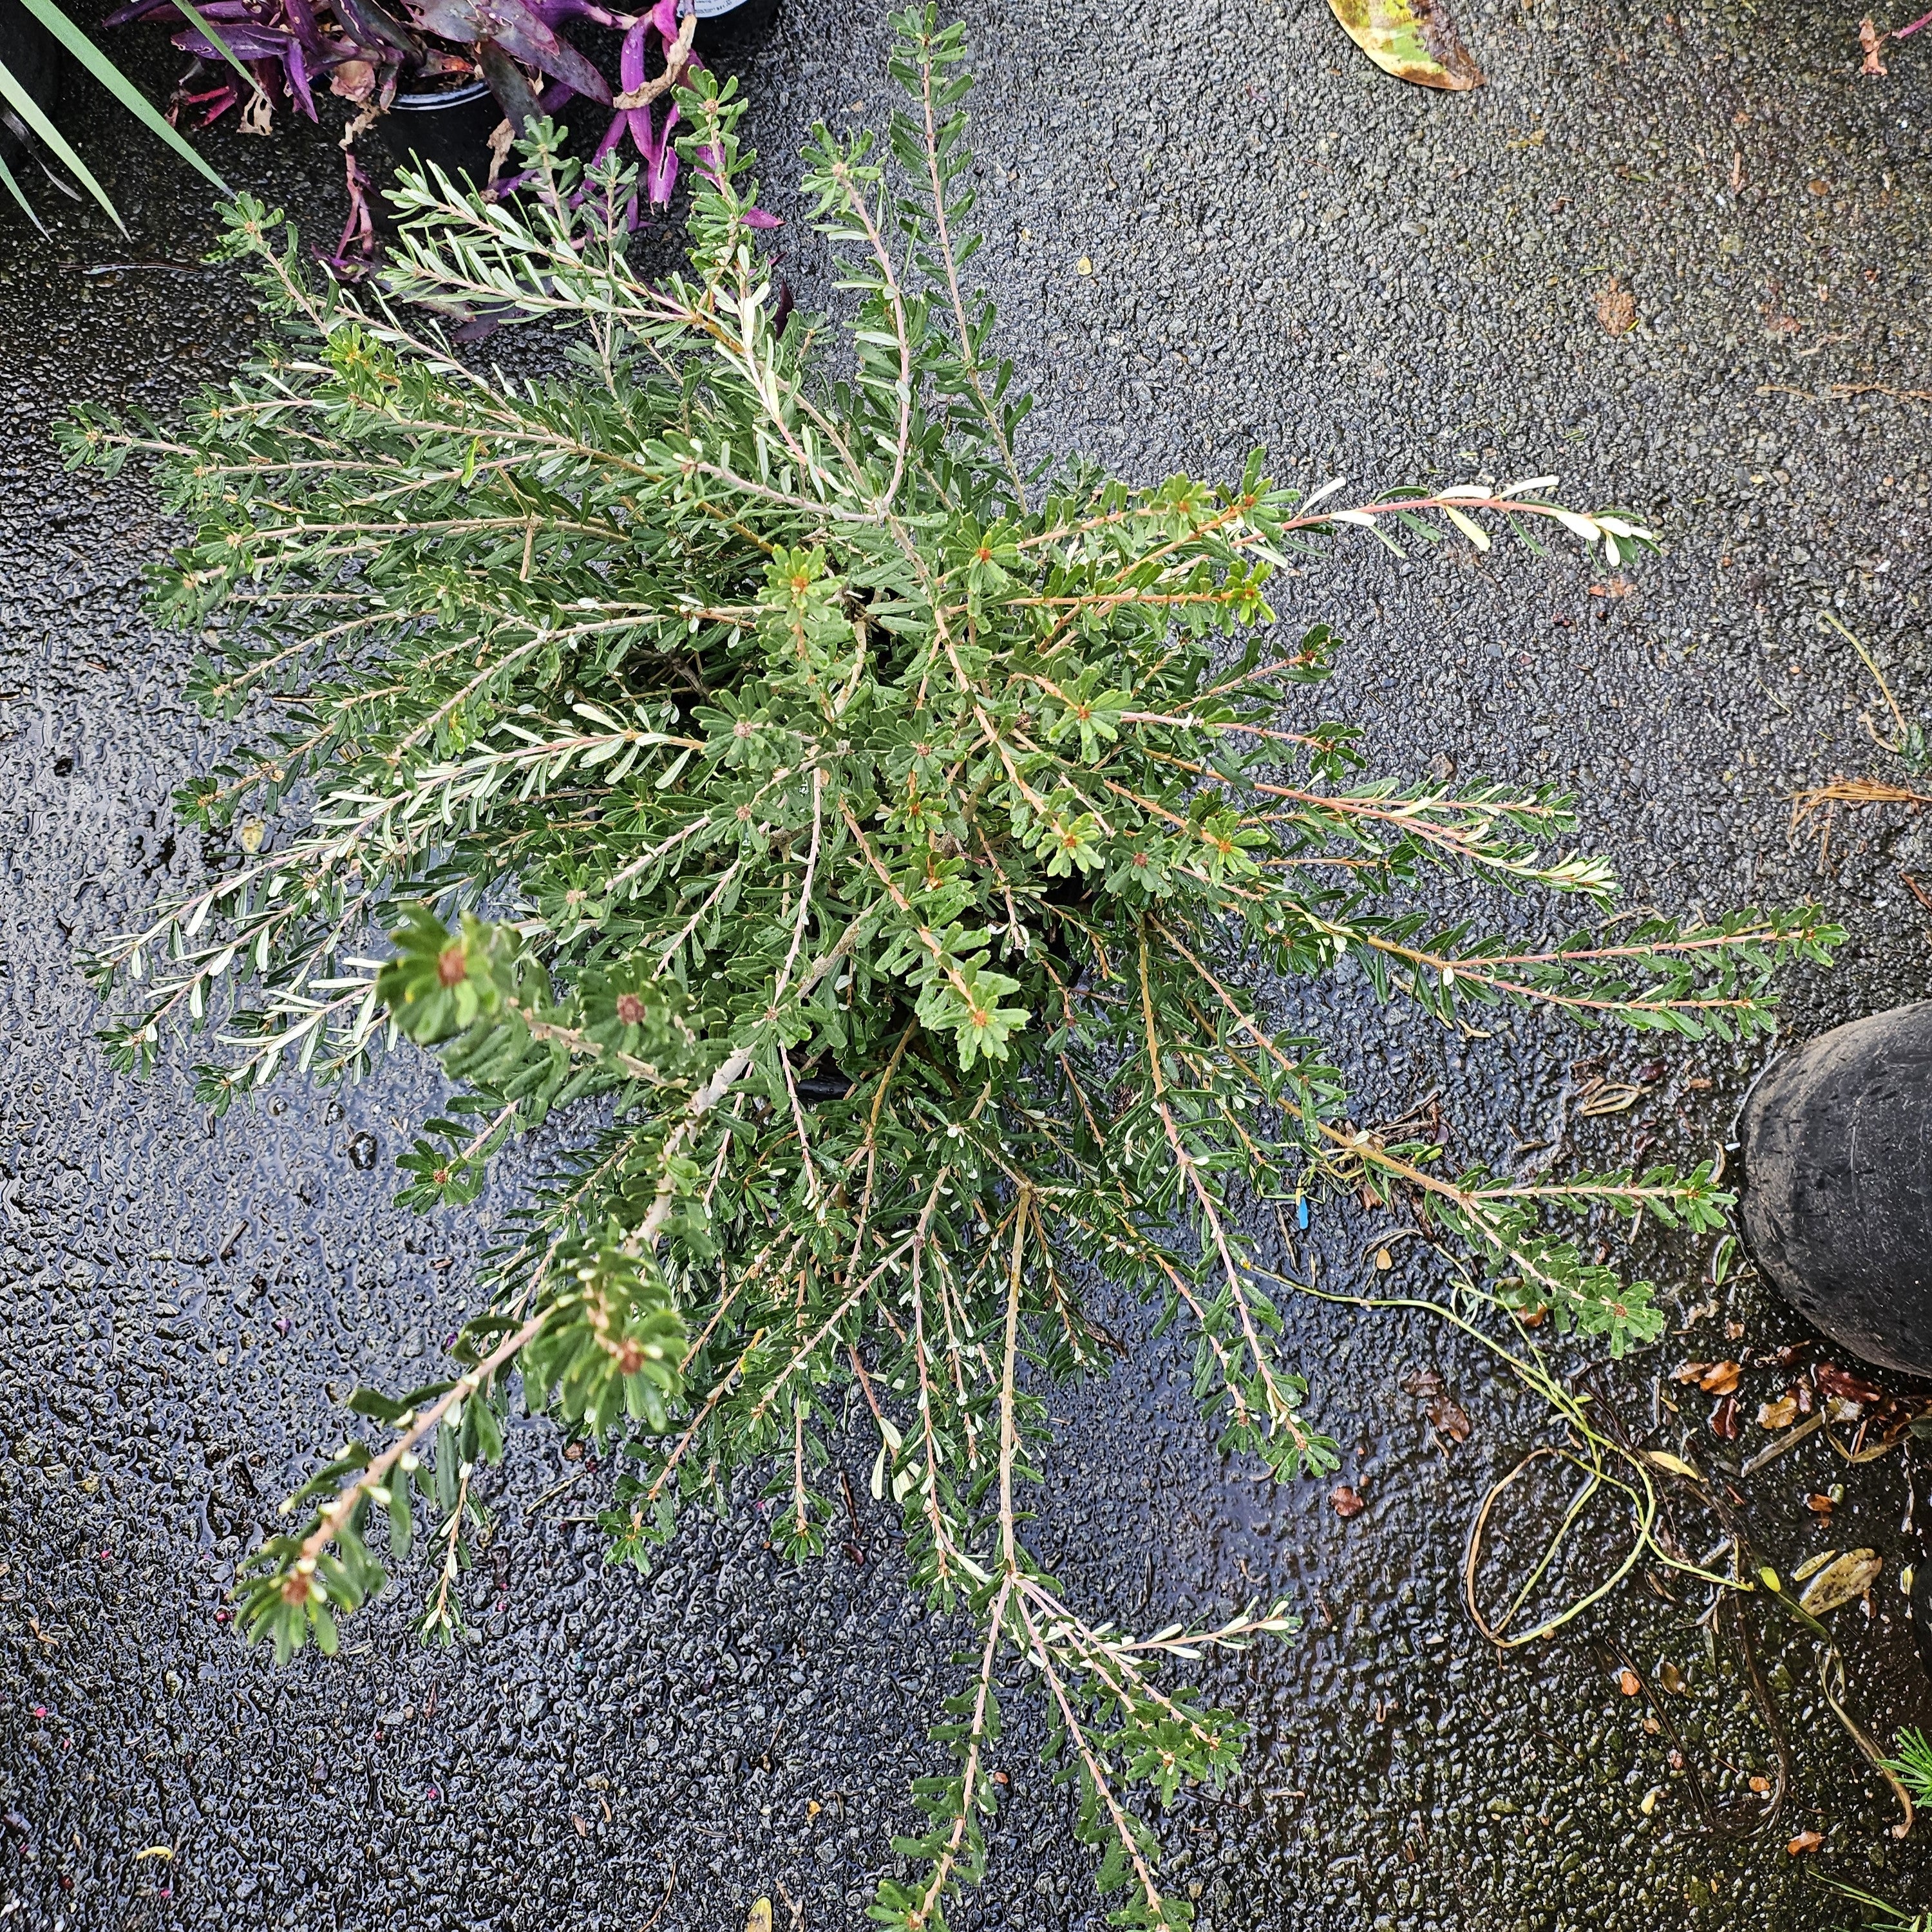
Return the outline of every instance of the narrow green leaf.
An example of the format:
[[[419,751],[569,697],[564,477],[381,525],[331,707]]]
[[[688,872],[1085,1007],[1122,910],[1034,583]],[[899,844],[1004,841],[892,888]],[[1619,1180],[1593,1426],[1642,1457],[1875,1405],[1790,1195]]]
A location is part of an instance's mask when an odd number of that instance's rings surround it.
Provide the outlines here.
[[[225,179],[176,129],[124,74],[110,62],[51,0],[22,0],[29,10],[109,91],[123,106],[225,194],[232,192]],[[102,195],[103,202],[118,224],[119,218]]]
[[[106,192],[29,93],[4,64],[0,61],[0,92],[34,133],[49,146],[56,156],[84,185],[125,236],[128,232],[125,224]]]
[[[44,237],[49,232],[4,160],[0,159],[0,179],[35,227]]]

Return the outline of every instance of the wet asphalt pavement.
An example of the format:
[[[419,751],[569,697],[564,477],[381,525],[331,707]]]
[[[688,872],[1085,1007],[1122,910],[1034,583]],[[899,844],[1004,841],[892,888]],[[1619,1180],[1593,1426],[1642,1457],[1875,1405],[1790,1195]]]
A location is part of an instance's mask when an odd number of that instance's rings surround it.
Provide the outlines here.
[[[406,1604],[364,1614],[334,1664],[306,1657],[280,1674],[224,1621],[224,1591],[254,1529],[343,1426],[328,1396],[352,1382],[418,1380],[468,1304],[489,1212],[420,1220],[389,1206],[394,1156],[432,1098],[406,1056],[341,1094],[293,1086],[219,1123],[194,1104],[184,1059],[146,1084],[112,1076],[90,1039],[97,1009],[74,964],[200,856],[170,806],[214,741],[181,700],[189,641],[155,634],[139,611],[139,573],[169,538],[136,479],[64,476],[48,425],[73,400],[166,410],[252,331],[244,292],[192,265],[212,221],[197,189],[104,111],[85,116],[102,172],[129,213],[131,244],[75,212],[50,244],[0,212],[0,1927],[735,1932],[767,1893],[778,1925],[862,1924],[962,1631],[924,1616],[852,1460],[863,1520],[849,1553],[794,1572],[773,1561],[751,1511],[694,1522],[649,1580],[604,1569],[592,1531],[601,1473],[563,1462],[542,1429],[522,1434],[499,1532],[466,1588],[472,1630],[448,1654],[415,1646]],[[1792,793],[1834,772],[1886,772],[1860,713],[1875,694],[1826,608],[1872,646],[1906,701],[1932,699],[1924,629],[1932,32],[1859,79],[1856,20],[1817,6],[1643,10],[1520,0],[1462,7],[1464,36],[1490,80],[1465,98],[1381,79],[1342,40],[1319,1],[969,11],[987,248],[1006,343],[1042,396],[1034,434],[1148,477],[1182,466],[1226,472],[1259,441],[1280,475],[1368,484],[1562,473],[1572,500],[1617,500],[1666,534],[1670,554],[1597,593],[1574,558],[1462,550],[1401,566],[1364,548],[1310,568],[1277,599],[1288,620],[1327,617],[1351,640],[1322,709],[1366,727],[1378,770],[1564,778],[1640,903],[1716,910],[1816,894],[1854,932],[1844,966],[1794,980],[1799,1036],[1925,990],[1929,918],[1904,875],[1932,879],[1932,848],[1907,819],[1841,814],[1822,852],[1786,835]],[[1415,1317],[1289,1310],[1316,1414],[1368,1507],[1343,1522],[1325,1484],[1271,1492],[1216,1462],[1172,1342],[1055,1412],[1068,1419],[1042,1504],[1043,1554],[1101,1614],[1150,1624],[1276,1590],[1307,1629],[1214,1680],[1259,1732],[1249,1772],[1227,1794],[1185,1796],[1166,1827],[1172,1870],[1214,1932],[1660,1932],[1684,1925],[1782,1929],[1831,1922],[1807,1865],[1917,1901],[1932,1898],[1925,1826],[1900,1846],[1881,1789],[1816,1694],[1815,1664],[1763,1627],[1796,1754],[1785,1813],[1757,1838],[1719,1844],[1700,1833],[1685,1782],[1586,1646],[1567,1637],[1499,1664],[1457,1598],[1464,1534],[1481,1492],[1547,1429],[1476,1354]],[[1709,1150],[1761,1059],[1517,1022],[1460,1042],[1338,992],[1320,1016],[1363,1101],[1385,1118],[1440,1088],[1454,1158],[1533,1143],[1606,1164]],[[1855,1696],[1878,1729],[1932,1718],[1892,1581],[1917,1550],[1901,1452],[1850,1472],[1816,1438],[1748,1485],[1768,1544],[1787,1567],[1819,1547],[1870,1544],[1888,1558],[1870,1619],[1839,1612]],[[882,119],[886,31],[871,10],[797,0],[748,76],[772,206],[792,212],[788,158],[818,117]],[[1066,1797],[1041,1771],[1022,1695],[986,1884],[954,1922],[1017,1932],[1099,1925]],[[1603,1387],[1641,1426],[1654,1382],[1687,1354],[1747,1360],[1802,1331],[1746,1281],[1713,1298],[1706,1243],[1654,1260],[1680,1337]],[[1741,1773],[1769,1761],[1732,1672],[1693,1625],[1634,1584],[1606,1627],[1687,1682],[1686,1742]],[[211,137],[220,166],[322,236],[340,218],[332,136]],[[1312,1244],[1332,1285],[1360,1285],[1367,1229],[1338,1208],[1318,1215]],[[1432,1366],[1473,1420],[1449,1452],[1402,1382]],[[1576,1121],[1583,1084],[1669,1064],[1629,1111]],[[808,236],[781,238],[808,304],[823,288],[823,253]],[[1695,1454],[1741,1456],[1666,1382]],[[1612,278],[1640,320],[1614,338],[1598,319]],[[1845,1481],[1828,1532],[1802,1507],[1806,1492]],[[1430,1284],[1413,1244],[1376,1280]],[[1754,1364],[1740,1397],[1748,1417],[1776,1380]],[[136,64],[159,88],[167,60],[151,41]],[[1826,1838],[1808,1861],[1784,1850],[1804,1828]]]

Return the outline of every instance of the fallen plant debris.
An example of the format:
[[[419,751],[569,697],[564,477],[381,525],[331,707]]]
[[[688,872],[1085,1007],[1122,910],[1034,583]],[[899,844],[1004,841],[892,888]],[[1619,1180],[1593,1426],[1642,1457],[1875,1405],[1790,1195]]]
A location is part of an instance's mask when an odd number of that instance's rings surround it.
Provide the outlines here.
[[[1812,1370],[1812,1377],[1820,1392],[1856,1408],[1876,1406],[1886,1400],[1882,1389],[1862,1375],[1842,1369],[1831,1361],[1820,1361]]]
[[[1840,806],[1850,811],[1877,806],[1904,806],[1916,811],[1932,803],[1932,792],[1887,779],[1839,776],[1794,796],[1790,835],[1793,842],[1822,810],[1825,818],[1819,836],[1819,870],[1826,870],[1834,816]],[[1892,721],[1892,735],[1883,735],[1869,715],[1861,714],[1865,730],[1876,746],[1898,759],[1909,776],[1919,777],[1932,770],[1932,745],[1923,722],[1906,717],[1870,650],[1834,614],[1821,613],[1821,621],[1849,641],[1875,684]],[[1922,903],[1928,897],[1908,875],[1905,883]]]
[[[1331,1492],[1330,1502],[1336,1514],[1344,1520],[1350,1520],[1360,1514],[1365,1506],[1364,1499],[1353,1486],[1344,1484],[1336,1487]]]
[[[1844,1604],[1866,1594],[1882,1570],[1882,1559],[1869,1548],[1853,1550],[1840,1556],[1832,1552],[1807,1583],[1799,1598],[1802,1607],[1811,1616],[1821,1618]],[[1793,1581],[1798,1580],[1799,1573],[1794,1572]]]
[[[1412,84],[1448,91],[1467,91],[1484,84],[1484,75],[1456,34],[1445,0],[1328,0],[1332,12],[1349,38],[1383,71]]]
[[[1694,1383],[1705,1393],[1725,1396],[1733,1392],[1738,1386],[1742,1365],[1735,1360],[1715,1362],[1694,1361],[1684,1364],[1672,1373],[1673,1381]]]
[[[1598,296],[1597,308],[1598,320],[1607,333],[1615,338],[1630,332],[1637,325],[1638,316],[1634,294],[1614,275]]]
[[[1668,1603],[1680,1601],[1660,1582],[1659,1570],[1706,1588],[1710,1600],[1700,1620],[1727,1642],[1743,1676],[1750,1705],[1771,1739],[1778,1760],[1775,1784],[1752,1778],[1748,1799],[1721,1806],[1712,1802],[1684,1736],[1635,1661],[1613,1636],[1593,1640],[1624,1696],[1646,1697],[1645,1730],[1667,1738],[1672,1768],[1686,1772],[1691,1797],[1706,1828],[1717,1837],[1748,1837],[1780,1816],[1790,1785],[1791,1746],[1750,1633],[1754,1604],[1779,1610],[1818,1642],[1819,1684],[1828,1706],[1865,1760],[1886,1779],[1902,1810],[1894,1835],[1909,1833],[1914,1816],[1914,1790],[1847,1706],[1844,1655],[1818,1614],[1866,1594],[1882,1568],[1871,1550],[1854,1551],[1841,1565],[1834,1550],[1801,1566],[1793,1581],[1815,1580],[1809,1604],[1798,1599],[1754,1547],[1742,1496],[1729,1480],[1712,1482],[1684,1458],[1634,1438],[1601,1390],[1576,1389],[1552,1372],[1525,1332],[1522,1352],[1498,1342],[1453,1304],[1418,1297],[1394,1298],[1345,1294],[1297,1282],[1300,1292],[1363,1308],[1425,1310],[1487,1350],[1564,1424],[1564,1441],[1535,1447],[1486,1492],[1469,1527],[1462,1576],[1466,1607],[1481,1632],[1502,1650],[1545,1640],[1600,1603],[1646,1559],[1658,1565],[1642,1572],[1653,1592]],[[1499,1500],[1535,1466],[1581,1472],[1557,1528],[1533,1559],[1516,1559],[1522,1580],[1499,1613],[1486,1610],[1480,1582],[1488,1552],[1490,1526]],[[1632,1534],[1622,1557],[1606,1571],[1596,1562],[1582,1594],[1513,1629],[1598,1496],[1627,1505]],[[1680,1546],[1651,1473],[1666,1474],[1724,1527],[1718,1547],[1694,1562]],[[1746,1466],[1745,1475],[1826,1421],[1822,1413]],[[1688,1681],[1673,1662],[1664,1661],[1657,1680],[1665,1692],[1688,1695]],[[1455,1301],[1494,1300],[1466,1279],[1458,1282]],[[1816,1345],[1803,1342],[1776,1352],[1787,1366]],[[1728,1551],[1732,1564],[1729,1574],[1709,1567]],[[1816,1497],[1828,1526],[1834,1496]]]
[[[1754,392],[1759,394],[1786,394],[1810,401],[1847,399],[1863,394],[1879,394],[1898,400],[1918,402],[1932,401],[1932,390],[1908,390],[1878,383],[1841,382],[1828,383],[1819,394],[1788,385],[1760,384]]]
[[[1432,1367],[1414,1371],[1402,1383],[1403,1390],[1420,1402],[1432,1427],[1450,1443],[1459,1444],[1468,1439],[1474,1426],[1467,1413],[1451,1396],[1440,1373]]]
[[[1490,547],[1493,529],[1562,530],[1618,568],[1649,543],[1641,524],[1554,502],[1552,478],[1349,498],[1276,487],[1254,458],[1234,483],[1128,486],[1084,464],[1023,465],[1013,446],[1028,404],[987,350],[994,314],[961,283],[971,207],[961,34],[929,10],[898,16],[892,70],[910,95],[884,146],[818,131],[806,186],[855,302],[848,327],[779,311],[731,87],[700,71],[677,94],[693,190],[689,262],[653,284],[626,256],[633,168],[611,154],[586,176],[540,124],[519,151],[530,189],[514,207],[409,178],[397,254],[370,293],[316,281],[280,217],[244,199],[227,219],[279,334],[178,434],[89,411],[69,439],[76,461],[151,458],[195,532],[162,585],[164,613],[208,639],[196,695],[249,734],[182,796],[214,850],[243,814],[271,829],[97,962],[134,1004],[109,1040],[117,1065],[148,1067],[177,1028],[217,1034],[196,1090],[218,1110],[289,1071],[347,1078],[395,1040],[434,1050],[456,1093],[399,1162],[410,1206],[466,1212],[511,1136],[547,1126],[552,1165],[504,1228],[486,1293],[436,1380],[349,1399],[365,1426],[287,1500],[288,1525],[247,1557],[237,1621],[284,1656],[339,1628],[422,1546],[428,1636],[458,1628],[514,1395],[620,1470],[599,1520],[614,1558],[647,1566],[689,1508],[730,1508],[737,1478],[760,1478],[774,1550],[822,1556],[857,1511],[835,1444],[848,1406],[878,1428],[877,1496],[896,1513],[912,1586],[977,1623],[973,1659],[938,1730],[952,1766],[916,1788],[922,1820],[874,1908],[885,1924],[929,1929],[983,1864],[1005,1696],[1036,1695],[1122,1924],[1185,1925],[1136,1804],[1226,1782],[1246,1731],[1166,1670],[1295,1629],[1282,1601],[1137,1637],[1081,1616],[1028,1549],[1025,1500],[1051,1443],[1047,1388],[1113,1362],[1100,1285],[1149,1300],[1184,1336],[1215,1439],[1283,1478],[1333,1477],[1340,1462],[1277,1348],[1274,1288],[1232,1203],[1349,1198],[1416,1210],[1478,1309],[1520,1340],[1538,1323],[1621,1352],[1663,1330],[1652,1286],[1592,1256],[1599,1231],[1642,1222],[1714,1234],[1730,1204],[1713,1162],[1517,1178],[1446,1166],[1432,1127],[1355,1126],[1340,1070],[1269,1010],[1276,981],[1351,970],[1444,1023],[1508,1006],[1690,1040],[1764,1034],[1783,964],[1828,958],[1838,931],[1806,909],[1682,923],[1647,910],[1600,931],[1614,883],[1600,861],[1564,850],[1576,817],[1553,788],[1365,779],[1349,727],[1282,728],[1286,688],[1325,677],[1338,646],[1320,624],[1282,635],[1268,593],[1286,564],[1354,532]],[[1591,1483],[1630,1502],[1636,1539],[1587,1601],[1646,1563],[1722,1586],[1658,1537],[1654,1468],[1529,1352],[1509,1360],[1574,1430]],[[568,373],[514,384],[467,364],[423,310],[572,330]],[[1415,909],[1436,872],[1588,909],[1565,937],[1528,940]]]
[[[1580,1096],[1577,1112],[1584,1118],[1602,1117],[1625,1112],[1644,1097],[1646,1090],[1642,1085],[1612,1084],[1598,1078],[1589,1082]]]

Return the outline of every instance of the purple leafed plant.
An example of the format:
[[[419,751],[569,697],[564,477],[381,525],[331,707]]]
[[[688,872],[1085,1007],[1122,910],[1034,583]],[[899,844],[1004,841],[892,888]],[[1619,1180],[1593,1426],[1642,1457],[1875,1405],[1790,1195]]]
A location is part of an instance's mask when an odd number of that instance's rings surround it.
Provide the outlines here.
[[[353,152],[354,140],[391,109],[399,92],[431,91],[483,79],[502,110],[486,193],[508,193],[518,182],[496,178],[510,138],[580,95],[611,108],[611,118],[596,152],[600,160],[629,139],[643,159],[638,190],[656,207],[669,202],[680,168],[672,136],[680,116],[672,92],[704,63],[692,46],[697,18],[666,0],[635,16],[613,10],[590,0],[404,0],[398,11],[377,0],[202,0],[192,19],[172,0],[131,0],[106,16],[109,26],[142,22],[171,26],[172,44],[196,57],[168,111],[172,122],[188,112],[205,128],[241,102],[243,127],[266,134],[278,109],[318,118],[314,88],[322,81],[353,110],[343,139],[350,212],[331,266],[342,273],[358,273],[373,258],[376,245],[366,174]],[[561,24],[574,18],[622,32],[616,92],[596,64],[560,34]],[[776,218],[753,210],[753,225],[776,226]],[[626,217],[634,227],[639,214],[634,194]],[[227,60],[230,54],[247,72],[250,87]],[[202,22],[222,37],[218,46]]]

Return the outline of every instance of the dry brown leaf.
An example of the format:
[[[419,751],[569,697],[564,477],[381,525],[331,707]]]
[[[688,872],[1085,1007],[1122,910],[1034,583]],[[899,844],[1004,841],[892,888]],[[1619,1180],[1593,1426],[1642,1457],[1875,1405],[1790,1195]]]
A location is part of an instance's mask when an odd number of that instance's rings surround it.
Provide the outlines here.
[[[1643,1088],[1636,1085],[1601,1084],[1580,1105],[1579,1113],[1584,1117],[1595,1118],[1625,1111],[1643,1097]]]
[[[1698,1378],[1699,1387],[1706,1393],[1721,1396],[1731,1394],[1736,1390],[1742,1364],[1735,1360],[1725,1360],[1707,1365],[1703,1374]]]
[[[1791,1425],[1796,1416],[1798,1406],[1796,1394],[1788,1394],[1774,1400],[1761,1404],[1756,1414],[1756,1420],[1760,1426],[1768,1430],[1782,1430]]]
[[[1406,1391],[1420,1401],[1432,1426],[1445,1438],[1458,1445],[1467,1439],[1473,1430],[1471,1418],[1450,1394],[1440,1373],[1432,1368],[1424,1368],[1406,1378],[1402,1385]]]
[[[1726,1442],[1736,1441],[1738,1433],[1736,1398],[1734,1394],[1725,1394],[1718,1402],[1708,1421],[1713,1434]]]
[[[1796,1834],[1788,1843],[1787,1851],[1790,1855],[1797,1856],[1816,1850],[1824,1841],[1823,1834],[1814,1830],[1808,1830]]]
[[[1888,71],[1880,58],[1880,50],[1887,36],[1876,28],[1874,20],[1868,16],[1860,22],[1859,38],[1863,54],[1863,60],[1860,71],[1862,76],[1886,76]]]
[[[1850,1403],[1863,1406],[1874,1405],[1884,1400],[1882,1389],[1862,1376],[1826,1361],[1818,1364],[1814,1372],[1817,1384],[1825,1394]]]
[[[1358,1515],[1365,1506],[1364,1498],[1352,1486],[1344,1484],[1337,1486],[1331,1493],[1331,1503],[1337,1515],[1346,1520]]]
[[[1801,1609],[1818,1618],[1866,1594],[1882,1570],[1882,1558],[1870,1549],[1849,1550],[1818,1573],[1808,1583],[1799,1599]]]
[[[1638,1694],[1641,1688],[1640,1681],[1634,1670],[1626,1667],[1620,1671],[1618,1679],[1618,1689],[1625,1696],[1634,1696]]]
[[[1597,307],[1598,316],[1604,329],[1613,338],[1622,337],[1636,326],[1638,318],[1634,295],[1613,276],[1599,296]]]
[[[1685,1690],[1684,1681],[1681,1672],[1673,1663],[1666,1660],[1660,1666],[1658,1674],[1659,1680],[1666,1690],[1677,1694],[1682,1694]]]
[[[1696,1360],[1685,1363],[1672,1372],[1672,1379],[1680,1383],[1698,1382],[1713,1365],[1706,1361]]]

